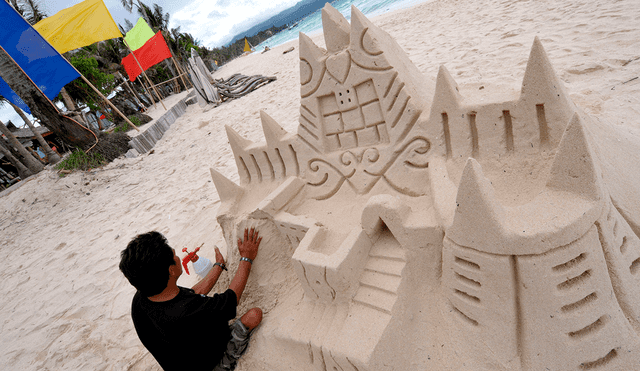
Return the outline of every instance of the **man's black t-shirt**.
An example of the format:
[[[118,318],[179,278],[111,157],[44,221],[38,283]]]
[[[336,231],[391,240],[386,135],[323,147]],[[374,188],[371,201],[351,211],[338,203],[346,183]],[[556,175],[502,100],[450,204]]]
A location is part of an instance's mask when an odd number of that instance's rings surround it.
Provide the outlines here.
[[[165,302],[152,302],[138,291],[134,297],[132,304],[132,317],[136,331],[141,341],[165,371],[179,370],[210,371],[218,364],[225,350],[231,335],[228,322],[236,316],[237,298],[235,292],[229,289],[222,294],[216,294],[212,297],[195,294],[193,290],[180,287],[180,293],[174,298]]]

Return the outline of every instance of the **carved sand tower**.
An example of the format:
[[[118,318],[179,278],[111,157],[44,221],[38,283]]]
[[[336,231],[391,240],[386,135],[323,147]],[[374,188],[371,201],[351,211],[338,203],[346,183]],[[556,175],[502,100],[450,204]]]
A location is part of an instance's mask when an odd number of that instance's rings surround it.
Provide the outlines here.
[[[253,355],[279,352],[278,365],[262,365],[276,369],[340,370],[633,370],[640,364],[640,209],[640,184],[622,175],[621,153],[640,153],[640,142],[619,136],[616,129],[592,119],[572,103],[537,37],[533,44],[520,94],[512,100],[478,104],[461,94],[453,78],[442,66],[434,83],[422,76],[394,40],[353,7],[351,24],[328,4],[322,13],[327,51],[315,45],[305,34],[300,35],[301,98],[298,134],[287,133],[263,111],[261,117],[266,143],[253,143],[226,128],[242,184],[238,185],[210,170],[222,203],[218,218],[233,256],[238,233],[248,225],[256,225],[265,237],[254,270],[254,284],[277,300],[267,303],[267,319],[259,331]]]

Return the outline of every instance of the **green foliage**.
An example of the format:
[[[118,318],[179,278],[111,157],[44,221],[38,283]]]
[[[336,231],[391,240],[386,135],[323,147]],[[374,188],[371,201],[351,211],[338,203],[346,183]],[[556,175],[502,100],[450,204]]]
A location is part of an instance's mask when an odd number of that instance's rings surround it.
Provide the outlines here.
[[[116,85],[116,81],[115,77],[102,71],[99,67],[97,61],[88,54],[82,51],[71,56],[70,63],[83,75],[105,96],[109,95]],[[97,110],[101,107],[97,104],[103,99],[81,79],[76,79],[65,87],[70,95],[74,100],[83,101],[93,110]]]
[[[160,64],[156,65],[152,67],[153,70],[153,74],[149,69],[147,72],[150,77],[150,78],[154,84],[158,84],[162,82],[166,81],[172,77],[168,71]]]
[[[131,122],[136,126],[141,126],[142,124],[138,117],[132,115],[128,117]]]
[[[127,123],[123,123],[119,125],[113,130],[114,133],[123,132],[123,133],[128,131],[129,129],[130,131],[130,127]]]
[[[131,128],[129,124],[125,122],[116,127],[113,132],[115,133],[122,132],[126,132],[130,130]],[[136,126],[141,126],[142,124],[138,117],[132,115],[127,118]]]
[[[65,159],[60,162],[56,165],[56,169],[61,170],[86,170],[97,167],[102,166],[106,162],[103,157],[103,156],[97,153],[87,154],[81,149],[77,148]]]
[[[192,34],[180,32],[180,27],[169,29],[170,14],[165,12],[162,7],[156,4],[147,5],[137,0],[120,0],[124,7],[130,12],[136,9],[140,15],[144,15],[149,25],[156,32],[161,29],[167,43],[178,63],[185,64],[193,47],[205,62],[217,61],[220,66],[230,60],[243,54],[244,38],[230,45],[211,49],[201,45],[201,41],[196,39]],[[111,73],[119,72],[126,75],[121,64],[121,59],[130,53],[120,38],[115,38],[83,47],[75,51],[65,53],[64,56],[96,87],[107,97],[117,85],[117,80]],[[77,79],[64,87],[75,102],[83,102],[93,111],[99,110],[106,113],[108,118],[113,121],[113,117],[108,112],[101,98],[81,79]],[[23,15],[32,14],[34,19],[40,19],[44,14],[39,6],[38,0],[6,0],[17,8]],[[157,65],[147,71],[151,79],[156,83],[166,81],[172,77],[165,66]],[[247,38],[252,45],[258,44],[287,26],[269,28]],[[126,27],[119,27],[124,31],[130,29],[134,25],[127,21]],[[59,95],[58,100],[63,100]]]

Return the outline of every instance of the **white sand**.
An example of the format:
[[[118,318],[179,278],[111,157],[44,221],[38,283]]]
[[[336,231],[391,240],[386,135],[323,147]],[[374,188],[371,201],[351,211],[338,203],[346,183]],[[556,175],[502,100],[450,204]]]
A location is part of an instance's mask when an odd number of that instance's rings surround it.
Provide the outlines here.
[[[164,233],[177,251],[186,245],[190,250],[204,242],[200,255],[213,258],[213,245],[224,246],[220,227],[215,218],[219,201],[208,170],[212,166],[235,182],[239,178],[223,127],[228,123],[243,136],[254,141],[263,141],[258,110],[263,109],[289,131],[296,132],[299,104],[298,42],[291,42],[266,52],[242,57],[221,68],[213,77],[227,77],[236,72],[277,76],[278,80],[242,98],[203,113],[199,106],[189,106],[187,113],[173,125],[152,153],[132,159],[119,159],[104,168],[60,178],[53,170],[44,171],[16,190],[0,198],[1,257],[5,268],[0,275],[1,295],[0,370],[142,370],[160,369],[138,340],[128,312],[134,290],[118,270],[119,253],[134,235],[154,229]],[[392,35],[424,74],[434,80],[439,66],[444,63],[465,94],[482,100],[484,91],[512,92],[519,90],[533,37],[539,36],[557,73],[575,103],[591,115],[626,128],[630,134],[640,135],[640,79],[630,80],[640,75],[640,4],[637,0],[605,1],[464,1],[442,0],[374,18],[373,22]],[[254,369],[250,350],[239,370]],[[178,284],[189,286],[196,282],[194,276],[182,276]],[[318,45],[324,45],[321,34],[312,38]],[[296,50],[283,56],[282,52],[292,45]]]

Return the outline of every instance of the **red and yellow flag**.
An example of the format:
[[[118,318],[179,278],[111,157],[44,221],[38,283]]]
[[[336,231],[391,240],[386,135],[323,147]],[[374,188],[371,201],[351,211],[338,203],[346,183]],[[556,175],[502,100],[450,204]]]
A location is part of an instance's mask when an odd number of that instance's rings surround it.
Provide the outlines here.
[[[140,48],[150,39],[155,35],[153,31],[142,17],[140,17],[137,22],[135,26],[126,34],[124,38],[130,49],[134,51]]]
[[[162,35],[161,31],[159,31],[141,47],[133,52],[133,53],[142,67],[145,71],[149,68],[161,62],[165,59],[170,58],[172,55]],[[130,54],[121,61],[131,81],[134,81],[142,72],[132,54]]]

